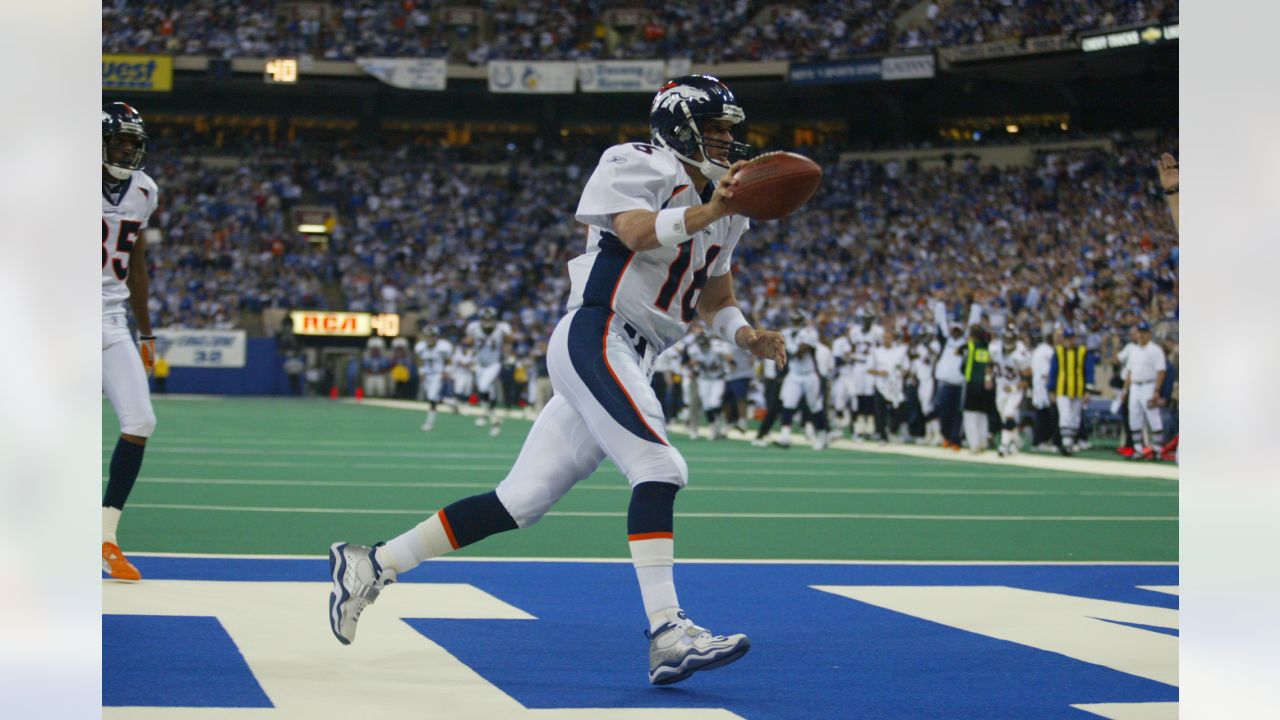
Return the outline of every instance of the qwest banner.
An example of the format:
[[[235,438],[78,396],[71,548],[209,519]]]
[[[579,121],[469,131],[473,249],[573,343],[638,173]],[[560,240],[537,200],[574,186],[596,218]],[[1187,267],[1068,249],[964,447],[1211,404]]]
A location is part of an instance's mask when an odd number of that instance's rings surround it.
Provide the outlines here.
[[[168,92],[172,90],[173,82],[173,57],[160,55],[135,55],[103,54],[102,59],[102,90],[161,92]]]
[[[244,368],[245,364],[247,340],[245,330],[212,330],[156,329],[157,354],[165,358],[172,367],[225,368]]]
[[[638,92],[655,93],[665,81],[666,70],[665,63],[660,60],[644,60],[642,61],[579,61],[578,66],[578,79],[581,90],[588,93],[609,92]]]
[[[364,71],[385,83],[399,88],[417,90],[440,91],[446,89],[447,73],[446,59],[442,58],[357,58],[355,63]]]
[[[577,76],[577,64],[572,62],[559,62],[491,61],[487,64],[489,92],[498,93],[574,93]]]

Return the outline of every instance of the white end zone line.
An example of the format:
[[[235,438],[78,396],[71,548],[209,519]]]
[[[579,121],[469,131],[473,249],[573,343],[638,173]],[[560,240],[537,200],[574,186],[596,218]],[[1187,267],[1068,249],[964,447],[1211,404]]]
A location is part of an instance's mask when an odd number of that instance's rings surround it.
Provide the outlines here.
[[[1067,457],[1022,454],[1011,457],[1000,457],[990,452],[974,455],[966,451],[956,452],[939,448],[893,444],[883,446],[841,439],[830,442],[829,448],[848,451],[900,455],[936,460],[1020,467],[1076,473],[1159,479],[1176,481],[1180,478],[1177,466],[1145,462],[1126,462]],[[343,398],[340,402],[423,412],[429,407],[426,402],[367,398],[361,401]],[[532,420],[524,410],[505,410],[498,410],[505,418]],[[755,435],[731,429],[728,434],[729,439],[742,442],[753,440]],[[466,415],[487,414],[487,410],[468,406],[457,406],[457,412]],[[667,426],[671,433],[686,432],[685,425],[673,423]],[[802,436],[792,440],[796,446],[807,447],[810,443]]]

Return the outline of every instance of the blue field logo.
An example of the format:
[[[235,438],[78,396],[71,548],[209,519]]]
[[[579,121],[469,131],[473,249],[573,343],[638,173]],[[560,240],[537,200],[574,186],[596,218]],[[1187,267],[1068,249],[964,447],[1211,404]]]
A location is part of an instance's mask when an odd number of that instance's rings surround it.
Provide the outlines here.
[[[694,620],[718,633],[745,632],[753,649],[742,661],[666,689],[648,686],[644,620],[629,563],[431,562],[386,591],[362,616],[356,643],[343,647],[332,638],[326,620],[327,568],[322,560],[239,560],[141,557],[137,562],[147,580],[138,585],[104,585],[104,718],[127,717],[139,707],[171,708],[172,717],[186,717],[182,708],[223,708],[200,717],[251,718],[273,707],[285,717],[359,717],[373,695],[382,711],[409,716],[431,707],[444,718],[536,717],[536,710],[574,709],[585,717],[653,717],[696,711],[746,718],[1060,718],[1177,716],[1178,568],[1166,565],[894,565],[678,564],[681,602]]]

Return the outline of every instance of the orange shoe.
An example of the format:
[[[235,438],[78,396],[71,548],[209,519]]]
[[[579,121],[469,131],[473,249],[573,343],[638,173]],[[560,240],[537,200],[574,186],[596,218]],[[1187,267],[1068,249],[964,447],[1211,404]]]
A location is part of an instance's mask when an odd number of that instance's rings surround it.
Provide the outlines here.
[[[103,571],[113,579],[132,582],[141,580],[140,572],[132,565],[115,543],[102,542],[102,563]]]

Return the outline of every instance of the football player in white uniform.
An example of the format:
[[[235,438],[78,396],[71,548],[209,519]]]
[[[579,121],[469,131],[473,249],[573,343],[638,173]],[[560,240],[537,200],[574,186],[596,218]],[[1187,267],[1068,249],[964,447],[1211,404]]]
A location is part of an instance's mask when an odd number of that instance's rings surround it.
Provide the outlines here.
[[[848,334],[853,350],[853,365],[852,382],[855,398],[853,432],[854,437],[868,437],[875,432],[875,379],[869,374],[874,350],[882,344],[885,328],[875,323],[876,316],[866,310],[860,320],[859,325],[850,330]]]
[[[508,322],[499,322],[496,310],[492,307],[484,307],[480,312],[480,317],[467,325],[465,333],[475,343],[475,389],[478,396],[488,401],[487,423],[491,425],[490,435],[495,438],[499,435],[502,421],[497,412],[497,404],[503,400],[503,387],[500,375],[504,359],[510,355],[512,329]],[[486,418],[482,416],[476,420],[476,426],[485,426]]]
[[[988,372],[996,388],[996,408],[1001,420],[1002,429],[998,455],[1005,456],[1016,454],[1021,448],[1021,437],[1018,429],[1023,399],[1031,377],[1031,353],[1019,339],[1019,334],[1016,326],[1008,325],[1000,342],[993,347]]]
[[[119,420],[121,434],[111,458],[108,482],[102,504],[102,567],[111,578],[128,581],[140,580],[140,573],[119,550],[116,534],[121,513],[138,475],[147,441],[156,425],[147,379],[155,362],[155,339],[152,333],[148,305],[149,279],[142,232],[158,205],[158,186],[142,169],[145,157],[147,137],[142,116],[131,106],[117,101],[102,108],[103,155],[102,160],[102,386]],[[131,307],[140,334],[137,348],[128,328],[127,312]]]
[[[672,575],[674,495],[687,483],[688,466],[669,440],[661,409],[649,383],[655,357],[686,333],[688,324],[699,317],[720,337],[783,364],[787,358],[780,334],[752,329],[735,302],[731,265],[732,254],[748,224],[747,218],[730,214],[726,201],[732,198],[738,163],[730,164],[733,154],[748,151],[730,133],[745,117],[729,89],[715,77],[686,76],[663,85],[651,107],[652,142],[619,144],[606,150],[584,189],[575,218],[589,227],[586,252],[569,263],[572,288],[566,315],[558,322],[551,339],[547,365],[556,393],[535,422],[514,467],[496,490],[451,504],[407,532],[375,549],[336,542],[330,549],[333,584],[330,606],[331,631],[343,642],[351,642],[360,613],[393,579],[421,562],[499,532],[533,525],[567,492],[608,456],[632,486],[627,536],[650,628],[649,682],[662,685],[684,680],[696,671],[723,666],[743,656],[750,646],[746,635],[717,636],[694,624],[680,608]]]
[[[422,430],[429,431],[433,428],[445,378],[445,368],[453,354],[454,349],[452,343],[440,336],[438,327],[426,324],[423,329],[423,336],[415,345],[414,351],[419,360],[419,374],[422,398],[430,404]]]
[[[802,398],[812,416],[815,429],[813,448],[818,451],[826,447],[828,429],[817,356],[820,340],[817,329],[808,325],[802,315],[799,320],[806,325],[797,331],[788,345],[788,352],[793,358],[780,388],[781,412],[781,432],[775,445],[785,448],[791,447],[791,425]]]
[[[855,382],[855,367],[853,353],[853,343],[848,333],[843,333],[833,340],[831,350],[837,367],[836,376],[831,389],[831,403],[834,413],[833,422],[837,423],[836,435],[841,435],[846,428],[852,433],[852,425],[857,410],[852,406],[856,395],[854,390]]]
[[[451,401],[456,406],[460,403],[466,405],[472,393],[474,381],[474,351],[471,338],[464,337],[455,348],[445,372],[451,384]]]
[[[871,352],[871,360],[867,373],[873,383],[875,417],[874,430],[882,445],[888,442],[890,434],[897,432],[901,418],[898,409],[904,401],[904,379],[910,369],[907,344],[899,341],[897,330],[892,329],[879,335],[879,341]]]
[[[687,352],[689,364],[697,378],[697,390],[701,408],[710,428],[710,439],[715,440],[726,437],[725,419],[722,411],[726,387],[728,367],[733,359],[728,345],[718,338],[714,339],[708,334],[702,333],[697,338],[696,342],[689,347]]]

